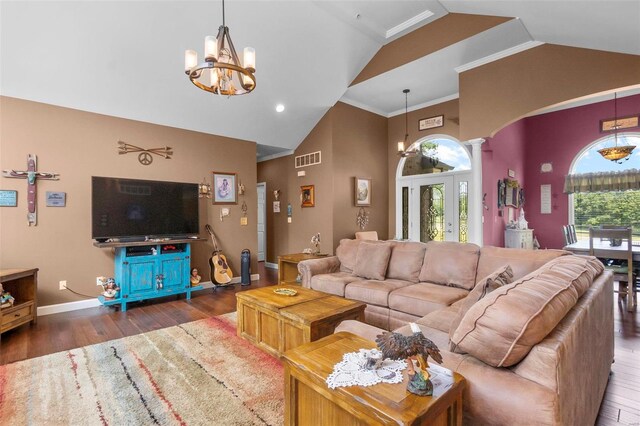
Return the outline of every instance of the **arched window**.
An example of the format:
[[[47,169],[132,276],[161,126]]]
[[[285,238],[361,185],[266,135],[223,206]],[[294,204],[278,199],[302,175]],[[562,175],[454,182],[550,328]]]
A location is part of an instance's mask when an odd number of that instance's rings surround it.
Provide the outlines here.
[[[410,149],[419,146],[420,155],[416,155],[406,158],[402,170],[402,176],[411,176],[425,174],[470,170],[471,164],[468,151],[458,142],[450,138],[442,136],[427,139],[416,143]]]
[[[629,190],[627,191],[588,192],[580,192],[569,195],[569,223],[575,224],[578,239],[587,239],[589,226],[612,225],[633,226],[634,235],[640,234],[640,190]],[[604,159],[597,150],[615,145],[614,136],[610,135],[595,141],[583,149],[575,158],[570,169],[570,175],[576,175],[590,173],[621,171],[635,169],[640,170],[640,133],[625,133],[618,135],[618,145],[633,145],[638,146],[628,158],[620,164]]]

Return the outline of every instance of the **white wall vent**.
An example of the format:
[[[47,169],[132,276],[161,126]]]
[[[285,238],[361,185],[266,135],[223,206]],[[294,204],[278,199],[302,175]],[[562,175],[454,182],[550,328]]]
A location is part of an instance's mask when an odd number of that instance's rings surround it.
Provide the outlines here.
[[[321,164],[321,151],[317,151],[312,153],[300,155],[295,157],[295,168],[299,168],[314,165]]]

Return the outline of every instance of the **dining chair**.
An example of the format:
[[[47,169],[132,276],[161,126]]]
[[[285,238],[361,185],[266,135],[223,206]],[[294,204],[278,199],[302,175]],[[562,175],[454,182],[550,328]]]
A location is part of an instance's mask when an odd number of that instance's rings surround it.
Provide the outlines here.
[[[571,243],[575,243],[579,240],[577,240],[577,236],[575,228],[575,225],[571,224],[570,226],[569,224],[569,237],[571,241]]]
[[[609,265],[605,264],[605,269],[612,271],[614,275],[613,279],[618,282],[618,294],[619,300],[626,297],[627,301],[627,310],[632,311],[637,302],[637,288],[635,284],[635,276],[633,266],[632,237],[632,228],[619,229],[595,228],[589,228],[589,254],[599,258],[624,260],[627,264],[613,265]],[[617,247],[610,246],[611,243],[603,242],[603,238],[610,241],[617,240],[622,242],[621,246]]]
[[[378,240],[378,235],[377,231],[362,231],[354,233],[357,240]]]
[[[572,244],[572,242],[569,233],[569,225],[563,225],[562,228],[563,235],[565,243],[565,246],[571,244]]]

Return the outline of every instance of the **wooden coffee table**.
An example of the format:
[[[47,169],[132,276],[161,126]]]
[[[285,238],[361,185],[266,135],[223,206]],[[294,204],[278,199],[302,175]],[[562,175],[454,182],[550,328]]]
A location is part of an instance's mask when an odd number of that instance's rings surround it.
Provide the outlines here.
[[[295,285],[287,286],[271,286],[237,293],[237,335],[248,340],[261,349],[277,357],[289,350],[305,343],[311,342],[332,334],[339,323],[348,319],[364,320],[364,303],[349,300]],[[290,288],[299,292],[294,296],[277,295],[272,291],[276,288]]]
[[[453,383],[447,391],[438,397],[417,396],[406,391],[407,375],[404,371],[404,382],[397,384],[379,384],[367,387],[354,386],[329,389],[325,381],[332,371],[335,364],[342,360],[344,353],[355,352],[362,348],[374,348],[375,343],[350,333],[340,332],[315,342],[304,345],[287,352],[283,358],[285,365],[285,425],[450,425],[462,425],[462,393],[466,380],[460,375],[454,372]]]

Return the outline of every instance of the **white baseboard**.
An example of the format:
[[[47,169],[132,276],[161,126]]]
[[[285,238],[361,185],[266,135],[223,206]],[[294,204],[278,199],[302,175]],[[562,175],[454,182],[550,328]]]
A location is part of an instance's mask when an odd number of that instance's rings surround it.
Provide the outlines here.
[[[96,297],[96,299],[90,299],[63,303],[37,307],[37,316],[43,316],[60,313],[84,309],[101,306],[101,304]],[[199,283],[205,288],[213,288],[213,283],[210,281]],[[260,274],[251,274],[251,281],[256,281],[260,279]],[[241,282],[241,277],[234,277],[230,283],[237,284]]]
[[[278,268],[278,264],[274,263],[268,262],[265,261],[265,264],[264,264],[266,268],[275,269],[277,270]]]
[[[101,305],[97,298],[95,299],[90,299],[78,301],[57,304],[44,306],[37,307],[37,316],[42,316],[72,311],[89,308],[96,307]]]

